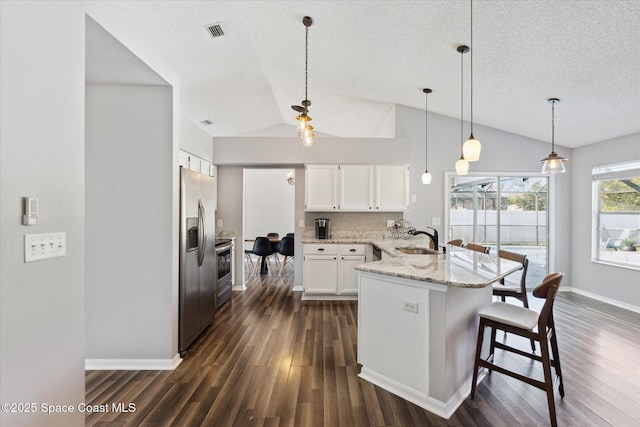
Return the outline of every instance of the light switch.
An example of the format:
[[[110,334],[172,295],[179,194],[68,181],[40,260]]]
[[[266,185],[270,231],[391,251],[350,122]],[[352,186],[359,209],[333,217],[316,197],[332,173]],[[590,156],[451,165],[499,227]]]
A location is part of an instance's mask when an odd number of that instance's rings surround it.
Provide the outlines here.
[[[412,203],[416,203],[417,199],[417,197],[415,194],[411,196],[412,202]]]
[[[25,236],[25,246],[24,250],[25,258],[25,262],[31,262],[51,258],[66,256],[66,232],[57,232],[55,233],[27,234]]]

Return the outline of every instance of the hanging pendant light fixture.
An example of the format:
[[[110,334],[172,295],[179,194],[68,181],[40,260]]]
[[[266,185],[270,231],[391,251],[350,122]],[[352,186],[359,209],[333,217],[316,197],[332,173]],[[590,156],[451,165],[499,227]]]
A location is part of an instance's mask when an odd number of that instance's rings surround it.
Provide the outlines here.
[[[427,97],[428,99],[428,94],[432,93],[432,89],[426,88],[422,90],[425,94],[425,171],[422,175],[422,182],[425,186],[431,183],[432,176],[428,171],[428,102]]]
[[[312,119],[308,114],[308,108],[311,104],[311,100],[309,102],[307,93],[308,89],[308,31],[313,22],[312,17],[305,16],[302,21],[305,27],[305,99],[300,103],[303,105],[293,105],[292,109],[300,114],[296,118],[298,122],[297,130],[304,146],[308,147],[313,145],[314,139],[313,127],[309,123]]]
[[[470,42],[471,46],[470,63],[470,102],[471,106],[470,113],[470,135],[468,140],[463,144],[463,154],[465,159],[469,162],[478,161],[480,156],[481,148],[481,143],[477,140],[475,138],[473,134],[473,47],[473,0],[471,0],[471,17]]]
[[[551,153],[545,158],[540,161],[543,165],[542,168],[541,173],[546,174],[550,174],[563,173],[566,171],[565,164],[569,159],[558,156],[555,150],[554,140],[555,116],[555,104],[561,101],[557,98],[549,98],[548,101],[552,106],[552,131],[551,135],[552,147]]]
[[[464,103],[463,90],[464,86],[463,71],[463,54],[469,51],[469,47],[462,45],[457,47],[457,51],[461,54],[461,109],[460,132],[460,136],[461,152],[460,159],[455,163],[456,175],[467,175],[469,167],[469,163],[465,158],[463,152],[463,111]]]

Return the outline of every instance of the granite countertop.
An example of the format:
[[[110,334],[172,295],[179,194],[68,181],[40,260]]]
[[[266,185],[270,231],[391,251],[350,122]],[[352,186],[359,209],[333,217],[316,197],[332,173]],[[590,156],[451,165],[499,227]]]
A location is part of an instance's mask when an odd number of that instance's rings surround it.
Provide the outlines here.
[[[409,255],[395,249],[399,247],[429,248],[430,239],[423,235],[419,235],[406,239],[394,239],[362,236],[346,237],[325,240],[303,239],[301,243],[351,243],[372,244],[390,256],[387,259],[363,264],[356,266],[356,270],[373,273],[441,284],[449,286],[472,288],[480,288],[488,286],[511,273],[522,268],[522,264],[512,261],[454,246],[447,246],[446,254],[440,253],[436,255]]]

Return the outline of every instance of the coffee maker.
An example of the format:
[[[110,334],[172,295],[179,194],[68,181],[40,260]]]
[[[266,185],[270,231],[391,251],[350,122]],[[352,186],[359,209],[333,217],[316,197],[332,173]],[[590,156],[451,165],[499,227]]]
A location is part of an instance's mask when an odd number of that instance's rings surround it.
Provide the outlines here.
[[[315,221],[315,239],[325,240],[330,238],[330,220],[325,218],[316,218]]]

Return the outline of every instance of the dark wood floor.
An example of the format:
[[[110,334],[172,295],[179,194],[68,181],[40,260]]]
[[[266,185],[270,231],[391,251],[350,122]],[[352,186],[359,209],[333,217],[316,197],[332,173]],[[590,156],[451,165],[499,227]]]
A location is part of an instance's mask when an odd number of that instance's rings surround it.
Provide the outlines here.
[[[475,400],[467,399],[449,420],[442,419],[357,377],[359,367],[356,362],[357,302],[302,302],[299,293],[292,292],[292,277],[283,278],[261,277],[251,281],[246,292],[234,292],[233,299],[219,310],[214,325],[205,331],[175,371],[86,371],[86,402],[93,405],[117,402],[136,403],[136,411],[132,413],[95,413],[87,415],[85,424],[93,426],[355,426],[544,426],[549,424],[545,392],[494,372],[484,379],[478,387]],[[556,320],[566,396],[556,399],[559,426],[640,426],[640,316],[575,294],[560,294],[555,306]],[[497,360],[525,373],[541,374],[536,364],[517,356],[496,354]],[[529,342],[517,343],[526,349]],[[513,345],[516,337],[508,336]]]

